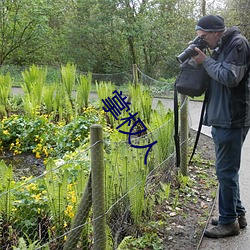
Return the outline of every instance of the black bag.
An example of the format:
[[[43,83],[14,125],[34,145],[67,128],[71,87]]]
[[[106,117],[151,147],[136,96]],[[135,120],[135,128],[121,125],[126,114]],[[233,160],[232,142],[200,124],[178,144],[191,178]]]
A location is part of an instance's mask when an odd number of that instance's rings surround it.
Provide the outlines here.
[[[191,58],[181,64],[180,69],[181,67],[180,73],[177,78],[175,83],[177,92],[186,95],[193,97],[196,96],[201,96],[205,91],[207,87],[207,82],[209,78],[207,73],[204,68],[203,65],[199,65]]]
[[[202,65],[199,65],[191,58],[181,64],[181,70],[175,82],[174,97],[174,114],[175,134],[174,136],[176,152],[176,166],[180,168],[180,147],[179,134],[178,129],[179,131],[179,125],[178,121],[179,117],[178,110],[178,92],[184,95],[192,96],[201,96],[204,92],[205,95],[202,107],[199,125],[191,157],[190,158],[189,163],[191,162],[195,152],[198,142],[202,126],[202,122],[204,114],[207,101],[207,89],[209,78],[207,73]]]

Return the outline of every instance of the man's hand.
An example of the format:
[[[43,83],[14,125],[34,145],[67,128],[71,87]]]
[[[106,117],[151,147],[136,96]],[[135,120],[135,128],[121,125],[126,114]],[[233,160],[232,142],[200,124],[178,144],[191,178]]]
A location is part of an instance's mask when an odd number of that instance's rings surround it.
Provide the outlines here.
[[[207,56],[198,48],[196,46],[195,49],[198,54],[197,56],[191,57],[194,59],[197,64],[203,64],[203,63]]]

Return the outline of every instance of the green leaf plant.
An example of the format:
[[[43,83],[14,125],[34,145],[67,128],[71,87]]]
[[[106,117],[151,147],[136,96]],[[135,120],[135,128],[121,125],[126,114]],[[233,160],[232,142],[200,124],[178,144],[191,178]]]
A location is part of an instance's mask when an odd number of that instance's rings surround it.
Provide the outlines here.
[[[76,105],[78,109],[78,113],[81,113],[82,109],[88,107],[88,104],[91,87],[92,77],[92,75],[89,71],[87,75],[85,75],[81,74],[78,79],[77,93],[76,100]]]
[[[47,68],[43,68],[33,65],[29,68],[29,69],[22,72],[24,82],[20,84],[24,92],[23,102],[24,104],[24,110],[26,115],[33,118],[38,114],[36,113],[40,113],[40,107],[42,102],[43,92],[46,80],[47,72]]]
[[[76,65],[69,63],[67,63],[66,66],[61,66],[61,71],[62,85],[65,90],[68,97],[72,104],[72,93],[74,89],[76,80]]]
[[[174,125],[173,112],[169,110],[167,111],[161,101],[160,100],[157,104],[156,108],[152,111],[151,116],[151,122],[147,126],[151,132],[152,131],[153,131],[151,137],[152,135],[153,140],[157,140],[157,142],[152,149],[153,149],[154,153],[154,161],[160,163],[164,161],[170,156],[173,151],[174,147],[173,135]]]
[[[150,124],[151,114],[152,106],[152,102],[153,98],[151,93],[149,89],[145,89],[145,87],[141,84],[134,85],[130,84],[129,87],[129,95],[131,98],[131,109],[133,113],[139,112],[138,113],[138,115],[142,121],[148,124]]]
[[[12,80],[9,73],[5,74],[7,75],[0,75],[0,117],[3,116],[7,116],[8,114],[9,108],[10,110],[9,103],[9,99],[8,99],[10,95],[11,91],[12,84]]]
[[[101,81],[100,83],[96,82],[96,88],[98,96],[99,106],[101,109],[104,105],[104,102],[103,104],[102,100],[106,100],[109,96],[111,98],[115,89],[115,85],[111,82],[105,82]],[[106,112],[108,113],[105,113],[106,119],[108,124],[109,124],[111,128],[114,128],[115,126],[115,119],[111,113],[110,112]]]
[[[12,167],[11,165],[7,166],[6,165],[3,160],[1,161],[0,162],[0,213],[5,215],[6,217],[6,221],[9,222],[11,215],[12,208],[13,204],[13,194],[9,191],[13,188],[14,180]]]

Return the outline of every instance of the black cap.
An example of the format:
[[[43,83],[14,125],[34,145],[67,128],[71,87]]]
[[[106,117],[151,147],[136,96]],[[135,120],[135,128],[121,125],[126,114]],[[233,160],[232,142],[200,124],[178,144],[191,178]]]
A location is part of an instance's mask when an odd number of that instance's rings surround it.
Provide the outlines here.
[[[195,28],[195,30],[202,30],[208,32],[217,32],[224,31],[225,29],[224,20],[221,16],[215,15],[209,15],[201,17],[197,24]]]

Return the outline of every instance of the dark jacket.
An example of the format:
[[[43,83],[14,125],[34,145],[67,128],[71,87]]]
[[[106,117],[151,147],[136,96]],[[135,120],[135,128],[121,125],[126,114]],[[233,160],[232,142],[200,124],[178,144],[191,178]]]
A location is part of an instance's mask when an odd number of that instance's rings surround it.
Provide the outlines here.
[[[250,77],[249,73],[250,57],[250,47],[248,41],[240,34],[240,30],[236,27],[233,27],[225,32],[218,50],[214,50],[212,57],[207,57],[203,64],[211,79],[209,87],[207,107],[204,119],[204,125],[213,126],[217,126],[225,128],[238,128],[248,126],[250,126]]]

